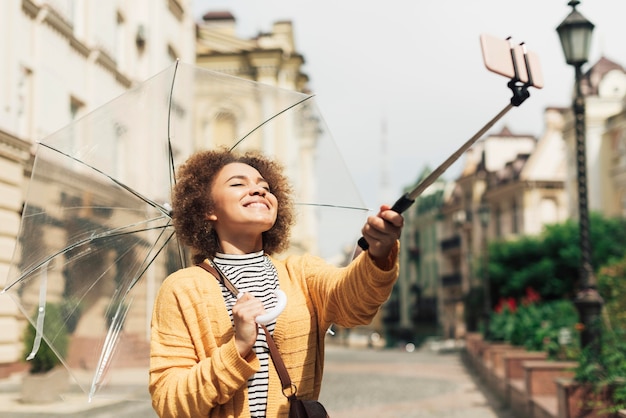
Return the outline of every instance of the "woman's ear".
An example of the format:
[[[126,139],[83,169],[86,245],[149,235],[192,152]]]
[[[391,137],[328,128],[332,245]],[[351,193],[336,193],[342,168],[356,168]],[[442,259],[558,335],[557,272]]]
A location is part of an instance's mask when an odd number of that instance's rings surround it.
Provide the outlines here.
[[[214,214],[209,214],[207,217],[208,220],[211,221],[217,221],[217,216]]]

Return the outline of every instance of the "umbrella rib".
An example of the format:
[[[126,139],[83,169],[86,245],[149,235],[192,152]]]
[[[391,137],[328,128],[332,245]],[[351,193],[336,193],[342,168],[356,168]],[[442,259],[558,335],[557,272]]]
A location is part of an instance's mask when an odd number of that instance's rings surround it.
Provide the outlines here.
[[[0,293],[4,293],[9,290],[14,286],[24,280],[29,275],[51,260],[60,255],[77,248],[89,242],[92,242],[98,239],[111,237],[115,237],[133,234],[139,232],[145,232],[151,230],[164,229],[171,225],[164,225],[130,231],[117,232],[113,233],[109,232],[96,235],[80,240],[50,255],[34,266],[23,273],[12,283],[3,289]],[[141,224],[137,223],[138,224],[129,225],[123,228],[125,228]],[[145,221],[150,222],[156,219],[162,219],[160,218],[153,219]]]
[[[233,145],[230,149],[231,152],[243,141],[249,136],[263,126],[275,118],[289,110],[314,97],[314,95],[310,95],[299,101],[291,105],[279,112],[264,121],[254,128]]]
[[[303,202],[301,203],[299,202],[294,204],[301,206],[306,206],[323,207],[330,208],[345,209],[350,210],[367,211],[372,210],[368,208],[351,206],[338,205],[319,203],[311,203]]]
[[[39,142],[39,144],[49,149],[69,158],[74,161],[79,163],[89,168],[106,177],[114,183],[149,205],[152,206],[161,211],[166,215],[169,216],[169,211],[161,205],[148,198],[112,177],[101,170],[75,157],[56,148],[42,142]]]
[[[110,330],[106,336],[103,345],[103,349],[100,356],[95,374],[92,381],[92,385],[90,389],[89,400],[91,403],[102,377],[110,365],[109,360],[110,360],[117,345],[119,335],[122,329],[126,312],[123,313],[123,317],[119,319],[120,312],[123,308],[121,302],[117,308],[111,324],[112,332]]]
[[[171,115],[173,99],[174,84],[176,79],[177,69],[178,71],[179,60],[177,59],[175,64],[174,73],[172,77],[172,81],[170,89],[168,108],[167,131],[167,135],[170,169],[170,185],[176,185],[176,180],[173,151],[171,140]]]
[[[89,398],[91,401],[101,382],[103,375],[110,366],[110,361],[112,357],[118,341],[118,336],[122,328],[126,314],[120,317],[120,310],[125,302],[127,297],[136,284],[147,270],[154,260],[163,250],[174,234],[173,232],[166,240],[156,253],[149,260],[146,256],[144,263],[145,267],[139,272],[121,297],[113,320],[104,342],[102,352],[99,359],[95,375],[92,381],[92,385],[90,389]],[[164,235],[164,228],[160,235]]]
[[[147,255],[144,261],[145,266],[136,276],[136,277],[129,285],[126,293],[130,292],[143,275],[147,270],[154,260],[163,250],[165,247],[171,240],[174,235],[174,231],[170,235],[161,246],[157,252],[148,260]],[[159,238],[154,242],[158,242],[165,232],[165,229],[162,229]],[[123,299],[124,300],[125,296]]]

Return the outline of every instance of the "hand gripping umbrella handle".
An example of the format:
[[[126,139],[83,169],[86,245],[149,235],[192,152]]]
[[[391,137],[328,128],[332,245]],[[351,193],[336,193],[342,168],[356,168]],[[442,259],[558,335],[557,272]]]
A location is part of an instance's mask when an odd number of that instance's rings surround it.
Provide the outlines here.
[[[264,314],[260,315],[255,318],[256,323],[262,325],[267,325],[276,319],[282,312],[286,308],[287,299],[286,295],[281,289],[277,289],[274,293],[277,298],[277,302],[275,307],[269,310]]]
[[[264,314],[260,315],[255,318],[256,323],[262,325],[267,325],[276,319],[286,307],[287,299],[286,294],[280,289],[276,289],[274,293],[277,299],[275,307],[269,310]],[[205,261],[196,265],[202,268],[214,276],[219,282],[223,283],[230,292],[238,299],[243,295],[223,273],[211,262]]]

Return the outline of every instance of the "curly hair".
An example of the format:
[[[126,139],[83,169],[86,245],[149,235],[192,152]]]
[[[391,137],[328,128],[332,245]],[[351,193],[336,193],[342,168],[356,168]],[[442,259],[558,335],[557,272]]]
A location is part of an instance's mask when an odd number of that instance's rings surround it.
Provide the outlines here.
[[[262,234],[264,251],[268,254],[280,253],[288,247],[291,227],[296,219],[291,185],[283,174],[283,168],[281,164],[257,152],[235,153],[225,148],[218,150],[199,151],[192,155],[178,168],[177,181],[172,191],[172,219],[179,241],[192,249],[193,263],[200,263],[206,258],[213,258],[220,247],[218,238],[211,222],[207,221],[207,215],[213,211],[214,203],[211,191],[214,179],[223,167],[231,163],[243,163],[255,168],[268,183],[278,202],[277,219],[272,228]]]

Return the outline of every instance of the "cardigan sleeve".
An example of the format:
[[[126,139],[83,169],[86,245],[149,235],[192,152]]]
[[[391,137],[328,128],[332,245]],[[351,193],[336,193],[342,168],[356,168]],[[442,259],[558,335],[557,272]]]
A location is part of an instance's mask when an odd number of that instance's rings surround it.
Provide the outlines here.
[[[389,297],[399,273],[398,259],[399,243],[395,245],[389,255],[390,268],[386,270],[379,268],[369,256],[367,252],[363,252],[346,267],[338,268],[328,265],[320,259],[312,257],[306,257],[304,271],[310,296],[320,318],[321,324],[326,327],[333,323],[346,327],[369,324],[376,314],[381,306]]]
[[[153,311],[151,331],[150,382],[149,387],[154,408],[160,417],[190,417],[209,416],[217,409],[223,409],[239,417],[245,405],[242,388],[260,366],[255,354],[243,359],[237,351],[229,318],[222,303],[226,320],[223,329],[229,329],[228,333],[215,332],[213,325],[218,324],[219,320],[206,301],[211,299],[209,290],[202,280],[196,280],[192,277],[182,277],[174,275],[166,280],[160,288]]]

